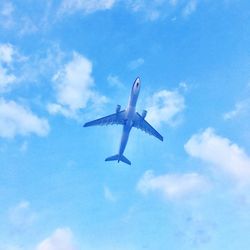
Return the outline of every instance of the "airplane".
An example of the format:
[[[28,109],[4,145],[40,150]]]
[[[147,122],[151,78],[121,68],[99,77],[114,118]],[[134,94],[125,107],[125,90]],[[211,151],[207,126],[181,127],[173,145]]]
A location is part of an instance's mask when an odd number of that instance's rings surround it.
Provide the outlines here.
[[[115,113],[86,123],[82,126],[85,127],[100,125],[111,125],[115,124],[119,125],[123,125],[123,131],[120,144],[119,153],[115,155],[109,157],[104,160],[107,161],[113,161],[117,160],[119,164],[120,160],[121,161],[131,166],[131,163],[123,154],[128,141],[129,135],[132,128],[134,127],[154,136],[163,142],[163,136],[157,132],[145,119],[148,111],[144,110],[141,115],[136,111],[136,107],[137,101],[139,95],[141,84],[140,78],[138,76],[134,82],[132,87],[131,92],[129,99],[127,108],[121,111],[121,106],[117,105]]]

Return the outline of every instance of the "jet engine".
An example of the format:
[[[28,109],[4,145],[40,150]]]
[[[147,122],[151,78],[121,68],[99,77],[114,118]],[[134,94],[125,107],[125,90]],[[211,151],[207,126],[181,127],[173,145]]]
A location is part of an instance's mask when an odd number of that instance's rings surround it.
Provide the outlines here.
[[[119,106],[118,104],[116,108],[116,113],[119,113],[121,108],[120,104]]]
[[[146,117],[147,113],[146,109],[145,111],[144,109],[142,113],[142,118],[144,119]]]

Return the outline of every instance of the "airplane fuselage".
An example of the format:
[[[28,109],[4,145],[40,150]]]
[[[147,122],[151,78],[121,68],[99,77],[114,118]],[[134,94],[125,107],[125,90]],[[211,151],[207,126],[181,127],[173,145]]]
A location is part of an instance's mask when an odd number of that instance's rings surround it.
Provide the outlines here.
[[[127,144],[132,127],[134,127],[154,136],[163,142],[163,138],[145,119],[147,112],[146,110],[143,110],[142,114],[136,113],[136,107],[137,101],[139,94],[141,85],[139,77],[137,77],[133,84],[130,95],[127,108],[121,111],[121,106],[117,105],[116,109],[116,113],[107,116],[85,123],[84,127],[99,125],[109,125],[118,124],[123,126],[123,130],[118,154],[107,157],[104,161],[114,161],[123,162],[131,166],[131,163],[123,154]]]
[[[136,106],[138,97],[140,90],[140,79],[138,78],[136,78],[132,87],[131,92],[129,99],[128,105],[126,109],[126,120],[124,125],[123,126],[123,130],[120,145],[119,152],[119,156],[122,156],[126,147],[131,129],[133,126],[133,120],[135,116],[136,112]]]

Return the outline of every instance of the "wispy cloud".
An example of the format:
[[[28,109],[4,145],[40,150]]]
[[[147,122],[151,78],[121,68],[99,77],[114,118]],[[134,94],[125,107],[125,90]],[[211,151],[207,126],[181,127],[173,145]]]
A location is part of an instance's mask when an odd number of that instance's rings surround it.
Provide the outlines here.
[[[48,106],[48,111],[52,114],[56,114],[58,113],[71,118],[77,118],[77,114],[80,109],[86,108],[87,104],[90,103],[96,107],[100,106],[107,102],[107,98],[101,95],[94,90],[94,80],[92,76],[92,64],[90,60],[83,56],[75,52],[74,51],[71,61],[67,63],[54,75],[53,80],[55,88],[56,103],[50,103]]]
[[[18,48],[13,45],[9,43],[4,43],[6,44],[0,44],[0,92],[4,92],[12,90],[13,85],[18,82],[22,81],[22,71],[25,66],[25,62],[27,58],[19,53]]]
[[[22,24],[19,31],[19,35],[22,36],[28,34],[34,33],[38,31],[39,29],[33,20],[27,16],[24,16],[20,18],[20,23],[22,23]]]
[[[10,71],[12,71],[11,64],[13,61],[14,60],[14,56],[16,53],[14,48],[13,45],[9,44],[0,44],[0,92],[3,92],[7,90],[11,84],[15,82],[16,80],[16,76]]]
[[[233,119],[238,117],[244,114],[245,114],[250,111],[250,100],[248,99],[241,101],[236,103],[234,109],[230,111],[223,114],[223,118],[226,120],[233,120]]]
[[[24,248],[18,245],[11,244],[7,244],[6,246],[6,244],[2,244],[0,247],[0,250],[24,250]]]
[[[190,15],[196,11],[197,7],[197,0],[185,0],[181,1],[177,0],[154,0],[150,1],[144,0],[131,0],[127,2],[127,3],[130,9],[134,12],[139,12],[143,14],[147,20],[151,21],[155,21],[169,16],[173,18],[173,13],[174,15],[174,19],[176,19],[176,16],[180,15],[184,17],[186,17]]]
[[[20,145],[20,151],[23,153],[27,151],[28,147],[28,143],[29,142],[25,141]]]
[[[16,54],[15,50],[13,45],[6,43],[8,44],[0,44],[0,62],[3,63],[10,64],[13,60],[14,54]]]
[[[44,50],[39,51],[36,55],[30,55],[26,61],[23,65],[22,74],[21,73],[21,78],[23,82],[39,82],[40,78],[45,78],[51,81],[52,76],[60,69],[67,58],[67,53],[61,50],[60,46],[56,43],[51,43],[49,47]]]
[[[8,138],[12,138],[16,136],[16,135],[20,135],[25,136],[31,134],[35,134],[41,136],[46,136],[49,132],[50,128],[47,120],[39,117],[33,113],[27,108],[19,104],[14,101],[7,101],[1,97],[0,102],[0,137]]]
[[[169,0],[170,5],[175,6],[178,4],[179,0]]]
[[[154,93],[152,97],[150,98],[148,102],[147,109],[148,113],[147,120],[156,126],[160,126],[161,124],[176,125],[180,120],[180,113],[184,110],[185,106],[185,101],[183,96],[177,91],[175,91],[161,90],[161,91]]]
[[[147,20],[152,21],[158,20],[161,15],[160,7],[161,8],[168,2],[164,0],[163,1],[159,1],[153,0],[154,1],[137,0],[135,1],[131,0],[127,2],[127,4],[132,11],[138,13],[138,12],[143,13]]]
[[[78,249],[75,244],[73,234],[70,228],[61,227],[63,228],[58,228],[49,236],[45,239],[39,243],[35,249],[38,250],[76,250]]]
[[[8,90],[12,84],[16,82],[16,80],[17,80],[15,75],[11,73],[10,74],[8,69],[3,67],[0,64],[0,92],[4,92]]]
[[[183,10],[182,13],[184,17],[188,17],[189,16],[195,12],[197,8],[197,0],[189,0]]]
[[[14,207],[9,210],[9,219],[11,223],[15,228],[15,229],[23,231],[33,224],[37,218],[37,213],[34,212],[31,207],[29,202],[27,201],[23,201],[19,203]]]
[[[109,187],[105,186],[104,187],[104,196],[107,201],[114,202],[116,201],[116,198],[112,191],[111,191]]]
[[[18,1],[8,0],[2,0],[0,7],[0,27],[15,32],[15,35],[20,36],[28,35],[39,31],[39,32],[43,31],[48,28],[48,23],[50,24],[50,28],[55,21],[55,5],[54,1],[47,0],[40,4],[40,2],[24,1],[20,6]],[[28,11],[32,3],[33,5],[32,11]],[[51,6],[54,7],[52,14],[50,15]],[[48,22],[48,17],[50,19]]]
[[[110,74],[109,76],[108,74],[107,80],[110,86],[113,87],[123,88],[124,86],[122,82],[119,78],[118,76]]]
[[[190,86],[189,84],[184,81],[183,81],[181,82],[180,82],[178,87],[180,88],[178,88],[179,90],[180,91],[186,92],[189,91],[191,87]]]
[[[196,211],[189,214],[184,214],[185,218],[183,218],[183,221],[177,233],[179,239],[180,238],[185,239],[190,249],[197,249],[204,248],[206,244],[209,244],[212,239],[214,232],[216,228],[216,223],[210,220],[213,218],[203,218],[205,217],[200,213]]]
[[[14,25],[13,14],[14,10],[14,6],[11,1],[7,1],[3,0],[0,9],[0,26],[2,26],[4,28],[10,28]]]
[[[188,196],[196,194],[207,189],[208,183],[204,177],[196,173],[178,174],[167,174],[163,175],[155,176],[154,172],[148,169],[144,174],[139,181],[137,185],[137,188],[141,193],[146,194],[150,192],[158,192],[162,194],[165,198],[170,199],[179,199]]]
[[[64,13],[73,13],[77,11],[82,11],[85,13],[91,13],[102,10],[107,10],[112,8],[116,2],[116,0],[63,0],[60,8],[59,13],[63,14]]]
[[[128,66],[130,70],[134,70],[143,65],[144,63],[144,59],[142,58],[138,58],[134,60],[129,63]]]
[[[209,163],[215,169],[216,173],[220,170],[225,173],[240,184],[244,185],[250,183],[250,156],[246,154],[243,148],[240,147],[236,144],[231,142],[229,139],[216,134],[212,128],[207,128],[206,130],[200,133],[193,135],[185,145],[185,149],[190,156],[200,159],[205,162]]]

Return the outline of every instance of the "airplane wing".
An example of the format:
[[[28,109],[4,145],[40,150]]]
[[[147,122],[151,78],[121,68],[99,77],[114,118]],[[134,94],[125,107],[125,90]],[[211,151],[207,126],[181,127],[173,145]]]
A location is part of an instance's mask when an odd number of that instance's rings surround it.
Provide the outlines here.
[[[163,139],[162,135],[161,135],[146,121],[140,114],[136,112],[136,116],[135,117],[133,126],[136,128],[140,129],[145,132],[149,134],[154,136],[160,140],[163,141]]]
[[[86,123],[82,126],[86,127],[100,125],[109,125],[118,124],[123,125],[125,122],[125,110],[119,112],[100,118]]]

